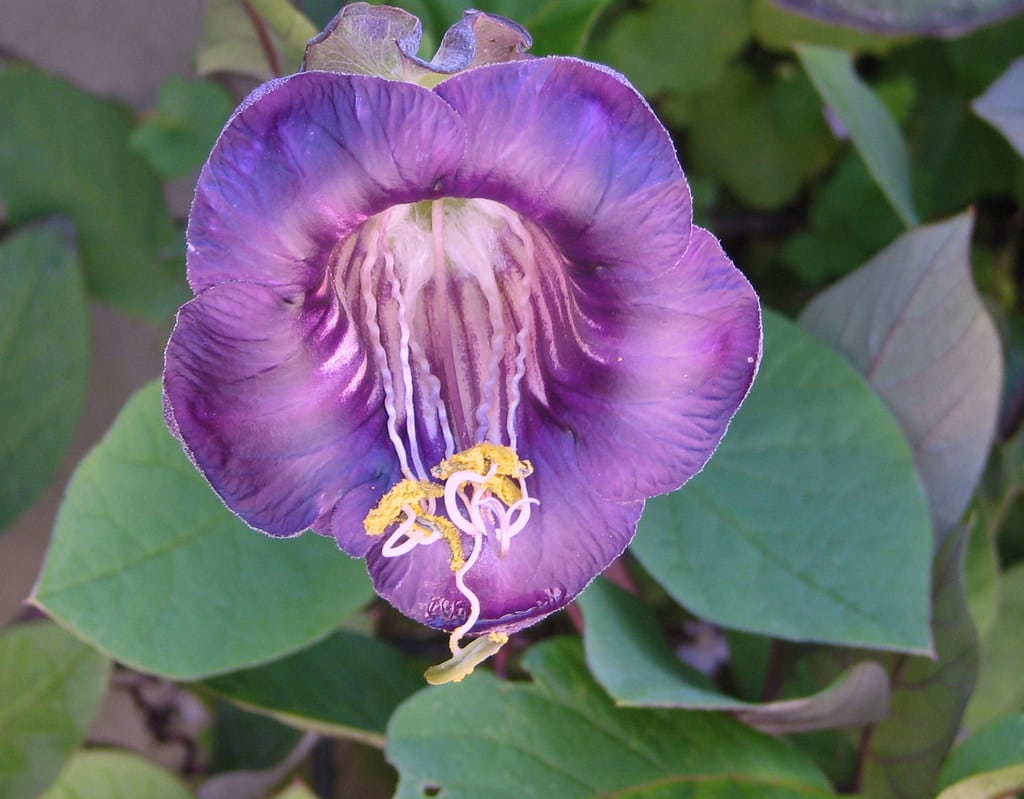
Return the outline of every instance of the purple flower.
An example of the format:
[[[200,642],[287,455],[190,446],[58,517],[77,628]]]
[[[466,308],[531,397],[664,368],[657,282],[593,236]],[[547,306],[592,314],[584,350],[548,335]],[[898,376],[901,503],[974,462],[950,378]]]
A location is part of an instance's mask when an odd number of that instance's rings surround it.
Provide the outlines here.
[[[229,121],[200,176],[188,228],[188,279],[197,296],[181,308],[167,349],[164,382],[168,424],[228,507],[253,527],[275,536],[292,536],[311,528],[366,562],[378,593],[416,621],[451,632],[454,670],[433,675],[436,680],[457,679],[508,637],[567,604],[629,545],[646,498],[678,488],[705,465],[748,390],[760,360],[760,313],[756,295],[710,234],[692,223],[690,192],[668,135],[631,84],[608,68],[571,58],[522,56],[529,39],[514,23],[472,12],[449,33],[433,65],[414,59],[419,23],[402,11],[351,6],[307,50],[307,66],[369,62],[408,82],[315,69],[270,82],[255,90]],[[463,636],[488,633],[463,649]]]

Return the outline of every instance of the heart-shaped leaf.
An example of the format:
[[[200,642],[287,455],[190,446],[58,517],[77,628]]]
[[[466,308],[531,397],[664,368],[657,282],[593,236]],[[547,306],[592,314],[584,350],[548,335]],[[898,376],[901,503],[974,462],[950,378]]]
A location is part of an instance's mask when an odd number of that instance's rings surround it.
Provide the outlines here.
[[[339,552],[334,541],[308,533],[295,539],[280,540],[257,534],[227,510],[191,464],[163,423],[160,385],[156,381],[138,392],[125,406],[111,430],[77,468],[59,512],[50,549],[33,600],[56,619],[119,660],[141,670],[186,680],[230,671],[278,658],[321,638],[373,595],[362,563]]]

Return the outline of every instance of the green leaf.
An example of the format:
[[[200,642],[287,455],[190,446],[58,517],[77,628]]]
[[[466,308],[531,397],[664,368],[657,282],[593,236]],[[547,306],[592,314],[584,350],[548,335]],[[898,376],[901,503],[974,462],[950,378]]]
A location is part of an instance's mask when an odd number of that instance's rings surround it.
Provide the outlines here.
[[[909,158],[906,145],[892,116],[871,90],[856,74],[850,54],[842,50],[810,45],[797,45],[796,50],[803,65],[825,104],[831,108],[842,122],[874,178],[906,226],[911,227],[919,223],[911,192]]]
[[[318,799],[314,793],[304,784],[300,781],[296,780],[283,791],[275,795],[273,799]]]
[[[13,626],[0,634],[0,795],[8,799],[35,799],[44,788],[52,782],[80,742],[103,697],[109,677],[109,663],[100,654],[48,621]]]
[[[0,244],[0,456],[0,531],[13,521],[49,485],[75,431],[86,388],[89,358],[89,332],[87,302],[71,226],[62,222],[51,222],[17,231]]]
[[[242,75],[263,81],[294,70],[298,65],[298,61],[287,68],[281,63],[280,40],[269,31],[258,27],[253,15],[240,0],[206,0],[203,9],[200,37],[196,52],[196,73],[203,76],[224,72]]]
[[[862,725],[879,721],[888,711],[888,683],[884,670],[873,661],[859,664],[827,690],[812,696],[765,703],[746,702],[722,693],[706,676],[682,662],[671,650],[661,634],[652,611],[638,599],[604,580],[598,580],[578,600],[586,618],[584,642],[588,666],[596,678],[618,704],[628,706],[661,707],[732,711],[747,724],[773,734]]]
[[[999,718],[974,732],[968,739],[955,748],[942,769],[940,780],[941,787],[946,787],[974,775],[992,771],[1008,766],[1024,763],[1024,714],[1017,713]]]
[[[981,665],[977,686],[968,707],[965,723],[968,728],[974,728],[989,722],[1004,713],[1024,710],[1024,684],[1021,680],[1021,665],[1024,661],[1024,638],[1021,634],[1021,621],[1024,617],[1024,564],[1018,564],[1006,570],[1000,579],[1000,603],[997,617],[981,643]]]
[[[385,644],[362,635],[345,631],[339,631],[315,646],[264,666],[224,675],[205,681],[204,685],[221,695],[257,712],[266,713],[283,722],[299,728],[337,737],[351,738],[383,747],[385,728],[389,717],[401,701],[423,686],[422,673],[396,651]]]
[[[928,566],[931,555],[931,535],[927,509],[906,440],[888,410],[845,360],[778,315],[765,314],[765,355],[755,385],[710,464],[681,490],[649,501],[632,550],[652,576],[679,602],[697,615],[721,625],[790,639],[859,644],[882,649],[929,650]]]
[[[0,117],[0,189],[11,223],[16,226],[40,217],[61,213],[74,221],[88,289],[94,297],[154,320],[162,320],[187,297],[183,266],[175,254],[181,242],[165,204],[162,184],[143,157],[127,144],[134,123],[129,110],[119,104],[91,96],[59,78],[18,65],[0,68],[0,106],[6,110]]]
[[[1014,147],[1020,155],[1024,158],[1024,57],[1016,60],[1006,72],[979,97],[973,102],[972,106],[976,113],[999,130]]]
[[[720,180],[744,202],[759,210],[777,210],[794,199],[807,179],[821,171],[831,160],[835,147],[819,109],[818,98],[806,77],[787,63],[766,76],[738,63],[729,68],[720,81],[694,101],[695,112],[690,115],[689,139],[692,167],[696,173]]]
[[[363,564],[339,552],[333,541],[310,533],[287,541],[254,533],[222,505],[164,426],[160,385],[154,381],[130,399],[105,437],[81,463],[71,481],[56,521],[53,541],[32,601],[85,639],[125,663],[139,669],[180,679],[198,678],[263,663],[299,649],[322,637],[372,595]]]
[[[155,113],[143,122],[131,135],[130,142],[133,148],[143,153],[156,170],[165,178],[181,177],[202,165],[233,108],[232,100],[226,90],[218,84],[207,80],[188,81],[178,76],[170,76],[161,88]]]
[[[827,24],[848,25],[885,34],[906,33],[952,37],[1011,16],[1024,10],[1023,0],[918,0],[873,0],[869,3],[862,0],[774,0],[777,4],[794,12],[807,15]]]
[[[750,0],[721,0],[711,3],[700,0],[653,0],[637,10],[626,12],[615,20],[606,34],[594,42],[588,55],[624,73],[644,95],[651,97],[667,92],[691,95],[710,89],[720,78],[731,58],[738,53],[750,38],[749,8]]]
[[[135,755],[117,751],[92,750],[77,752],[54,785],[38,799],[80,799],[84,797],[100,797],[111,799],[194,799],[194,795],[173,776],[161,768]]]
[[[704,797],[714,795],[766,799],[831,796],[827,782],[812,764],[784,743],[751,730],[721,714],[616,708],[586,671],[577,641],[561,639],[534,646],[523,661],[534,677],[533,684],[503,682],[480,670],[461,683],[422,691],[400,706],[389,724],[387,756],[401,774],[396,799],[419,799],[425,796],[443,796],[447,799],[520,799],[525,796],[583,799],[612,796],[639,799]]]
[[[972,283],[968,252],[974,216],[968,212],[945,222],[920,228],[904,235],[857,271],[815,298],[802,313],[801,324],[848,357],[884,399],[900,423],[913,448],[916,465],[929,499],[939,547],[962,517],[983,470],[993,438],[1002,385],[1002,360],[997,332]]]

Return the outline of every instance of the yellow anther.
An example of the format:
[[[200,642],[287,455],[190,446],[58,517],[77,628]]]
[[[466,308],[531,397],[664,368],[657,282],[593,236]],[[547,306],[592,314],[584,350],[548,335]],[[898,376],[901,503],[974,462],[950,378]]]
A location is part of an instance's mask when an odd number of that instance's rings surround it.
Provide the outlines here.
[[[383,535],[387,528],[402,521],[405,507],[411,507],[419,516],[422,501],[433,498],[440,498],[444,496],[444,486],[432,482],[403,479],[382,496],[375,507],[368,513],[364,520],[364,526],[367,534],[373,536]]]
[[[506,446],[485,442],[455,454],[451,458],[444,460],[431,471],[435,477],[446,480],[458,471],[470,471],[482,476],[487,474],[492,467],[496,467],[496,475],[520,478],[528,477],[533,471],[532,463],[520,459],[514,450]]]
[[[498,474],[486,483],[486,487],[490,489],[506,506],[510,506],[522,499],[522,491],[518,483],[507,476]]]

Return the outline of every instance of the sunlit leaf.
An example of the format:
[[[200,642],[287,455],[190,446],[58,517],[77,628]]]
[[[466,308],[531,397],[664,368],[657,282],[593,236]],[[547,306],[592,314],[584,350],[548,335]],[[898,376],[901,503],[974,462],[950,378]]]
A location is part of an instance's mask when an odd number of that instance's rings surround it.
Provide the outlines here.
[[[524,661],[533,676],[534,683],[503,682],[480,670],[460,684],[423,690],[399,707],[389,724],[387,756],[401,774],[396,799],[421,799],[425,796],[443,796],[447,799],[520,799],[525,796],[589,799],[612,796],[634,799],[679,798],[716,795],[754,799],[832,796],[826,780],[804,757],[782,742],[746,728],[723,714],[626,708],[617,708],[587,673],[577,641],[562,639],[534,646]]]
[[[976,113],[997,128],[1024,158],[1024,57],[1014,62],[1008,70],[978,98],[971,104]]]
[[[1024,10],[1024,0],[932,0],[805,0],[772,0],[779,5],[795,12],[805,14],[826,23],[849,25],[881,33],[909,33],[952,37],[1011,16]]]
[[[55,784],[38,799],[81,799],[85,797],[102,797],[108,799],[192,799],[194,795],[179,781],[167,771],[140,757],[125,752],[93,750],[76,753]]]
[[[976,775],[953,785],[941,792],[936,799],[1006,799],[1024,788],[1024,764],[1018,764],[994,771]]]
[[[809,45],[797,45],[796,50],[803,65],[826,105],[838,116],[878,184],[908,228],[919,223],[911,193],[909,158],[906,145],[894,120],[885,107],[866,84],[855,74],[851,54],[838,49]]]
[[[202,24],[200,38],[196,52],[196,70],[199,75],[208,75],[224,72],[248,76],[260,80],[267,80],[286,72],[280,52],[280,42],[272,33],[259,25],[251,8],[247,8],[240,0],[206,0],[203,6]],[[293,71],[297,63],[288,67],[287,71]]]
[[[89,359],[89,335],[87,303],[71,225],[59,221],[20,230],[0,242],[0,475],[0,531],[7,526],[47,487],[74,434],[85,392]]]
[[[269,714],[287,724],[337,737],[351,738],[382,746],[386,721],[400,702],[425,684],[420,671],[388,645],[368,637],[340,630],[315,646],[264,666],[223,675],[206,681],[204,685],[222,695],[258,712]]]
[[[160,384],[153,382],[128,402],[109,432],[77,468],[59,512],[51,547],[33,599],[56,619],[119,660],[141,670],[184,679],[235,670],[284,656],[322,637],[372,595],[363,564],[339,552],[334,541],[308,533],[296,539],[276,540],[253,531],[227,510],[190,463],[163,423]]]
[[[584,642],[588,665],[596,678],[618,704],[628,706],[661,707],[732,711],[747,724],[774,734],[861,725],[879,721],[888,711],[888,683],[884,670],[873,661],[858,664],[828,689],[813,696],[763,703],[746,702],[724,694],[703,674],[682,662],[670,649],[660,632],[651,610],[639,600],[606,581],[600,580],[590,586],[578,601],[586,618]]]
[[[108,660],[49,621],[13,626],[0,634],[0,795],[6,799],[35,799],[55,778],[82,739],[106,689],[109,675]]]
[[[99,99],[56,77],[19,65],[0,68],[0,192],[12,225],[59,213],[74,221],[87,288],[94,297],[156,320],[162,320],[187,297],[183,265],[178,255],[182,246],[165,203],[162,184],[143,157],[127,144],[134,122],[128,109],[112,101]]]
[[[764,360],[752,391],[711,463],[681,490],[649,501],[632,549],[647,570],[685,608],[719,625],[796,640],[855,643],[886,649],[929,650],[928,565],[931,555],[931,533],[926,505],[906,442],[890,412],[845,360],[781,317],[766,313]]]
[[[968,213],[941,223],[923,227],[905,234],[858,270],[815,298],[802,313],[801,324],[851,359],[891,409],[911,442],[917,467],[929,499],[939,546],[963,515],[982,471],[993,438],[1002,384],[1002,360],[997,332],[972,283],[968,253],[974,215]]]

